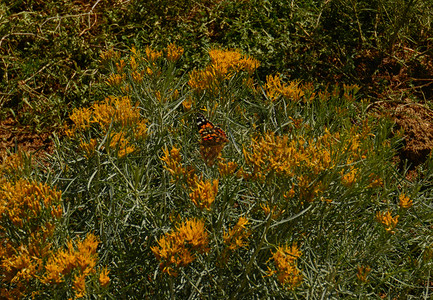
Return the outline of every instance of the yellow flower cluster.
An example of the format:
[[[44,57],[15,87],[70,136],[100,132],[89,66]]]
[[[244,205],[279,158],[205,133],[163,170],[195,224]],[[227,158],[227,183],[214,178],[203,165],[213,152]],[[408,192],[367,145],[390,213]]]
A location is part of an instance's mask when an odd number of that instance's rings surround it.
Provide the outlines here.
[[[111,149],[113,149],[117,151],[117,156],[121,158],[128,154],[133,152],[134,150],[135,152],[135,147],[130,145],[128,140],[123,132],[119,133],[118,132],[114,132],[110,134],[110,142],[109,144]]]
[[[258,60],[241,54],[238,50],[230,50],[212,49],[208,51],[211,58],[211,62],[204,70],[193,70],[190,74],[190,79],[188,83],[190,87],[197,91],[209,90],[210,92],[214,92],[218,91],[219,86],[224,80],[228,80],[238,72],[246,71],[251,76],[261,63]]]
[[[231,229],[227,232],[224,231],[223,238],[224,242],[230,251],[233,251],[237,249],[242,247],[246,247],[248,244],[247,238],[251,235],[251,231],[247,229],[247,226],[249,222],[247,218],[243,217],[240,217],[236,225]]]
[[[147,129],[146,120],[142,119],[139,113],[138,104],[133,105],[128,97],[115,97],[111,96],[106,98],[103,102],[93,104],[90,108],[74,109],[70,117],[73,123],[71,128],[67,128],[65,132],[67,136],[72,137],[83,136],[85,132],[90,130],[94,125],[100,135],[98,138],[102,141],[103,135],[107,133],[110,128],[113,128],[113,132],[110,135],[110,141],[109,145],[111,149],[118,150],[118,156],[122,157],[134,151],[135,147],[129,143],[131,139],[135,140],[144,139],[147,135]],[[95,153],[95,148],[98,143],[97,139],[92,138],[87,142],[80,139],[80,148],[85,152],[87,157],[91,157]]]
[[[301,273],[296,264],[297,260],[302,254],[299,250],[296,244],[290,246],[281,246],[277,247],[275,252],[272,252],[272,258],[270,259],[274,261],[275,270],[268,266],[268,276],[273,276],[271,275],[277,274],[278,281],[288,289],[292,289],[301,284],[303,278]]]
[[[266,83],[264,89],[267,97],[272,101],[276,100],[282,96],[287,99],[291,99],[293,101],[297,102],[301,100],[305,95],[302,87],[299,87],[299,82],[294,81],[287,84],[282,83],[279,75],[278,74],[274,76],[270,75],[266,76]]]
[[[165,163],[164,168],[173,176],[175,181],[179,180],[186,172],[185,168],[183,167],[181,162],[182,158],[180,154],[180,148],[177,148],[173,146],[169,153],[167,148],[163,149],[164,156],[160,159]]]
[[[213,182],[200,180],[195,181],[191,187],[192,192],[189,195],[192,201],[195,205],[201,209],[205,208],[209,210],[212,204],[215,200],[218,190],[218,184],[219,180],[215,179]]]
[[[37,182],[20,179],[16,182],[10,182],[0,178],[0,224],[5,223],[11,222],[14,226],[22,228],[30,224],[36,219],[41,217],[41,213],[48,214],[48,219],[52,218],[56,219],[60,218],[62,211],[60,204],[61,192],[54,189],[45,184]],[[0,226],[0,230],[6,230],[1,224]]]
[[[166,49],[166,57],[168,61],[174,62],[178,60],[182,55],[184,51],[184,50],[182,47],[178,46],[173,43],[172,43],[168,45]]]
[[[405,209],[410,208],[413,204],[413,200],[412,200],[403,193],[404,194],[400,194],[399,199],[399,205],[400,207]]]
[[[149,62],[154,62],[157,60],[161,57],[162,57],[163,53],[162,51],[157,51],[153,49],[148,46],[146,46],[145,51],[145,60],[147,60]]]
[[[100,54],[101,62],[105,62],[111,60],[119,60],[120,58],[120,52],[114,50],[114,49],[110,49],[106,51],[102,51]]]
[[[291,139],[287,136],[276,136],[272,133],[266,134],[260,138],[253,138],[248,151],[245,147],[243,151],[247,164],[253,168],[253,172],[251,176],[258,179],[264,179],[267,175],[272,174],[288,176],[292,177],[296,175],[296,169],[301,166],[304,168],[312,170],[317,175],[319,172],[333,167],[333,163],[330,152],[331,145],[333,142],[333,136],[327,131],[325,135],[315,140],[312,139],[306,140],[300,137],[296,140]]]
[[[96,252],[98,242],[96,238],[93,234],[89,234],[83,241],[77,241],[74,248],[74,243],[70,240],[67,244],[67,249],[61,249],[54,253],[48,260],[45,266],[46,273],[43,277],[41,281],[46,284],[59,284],[65,281],[68,276],[72,276],[73,286],[76,298],[84,297],[86,293],[85,278],[90,275],[96,273],[95,267],[98,259]],[[105,275],[102,275],[105,284],[107,284],[107,271],[104,269]]]
[[[193,219],[191,220],[187,220],[178,226],[175,231],[166,234],[157,240],[158,246],[151,247],[152,252],[161,263],[161,267],[163,271],[171,276],[177,276],[177,268],[186,266],[195,260],[197,254],[209,252],[208,243],[209,243],[208,234],[206,231],[204,221]]]
[[[332,134],[325,128],[325,134],[316,138],[307,138],[301,135],[294,138],[289,138],[289,136],[277,136],[273,133],[267,133],[257,138],[253,138],[251,144],[248,148],[244,147],[243,151],[246,163],[246,169],[242,168],[236,174],[246,179],[251,179],[263,181],[269,176],[280,176],[291,177],[297,184],[295,189],[291,188],[293,193],[297,187],[302,199],[311,201],[318,196],[325,190],[326,186],[317,179],[319,174],[324,171],[338,168],[341,175],[341,181],[343,185],[350,186],[356,182],[359,178],[360,170],[356,166],[356,162],[365,158],[365,151],[361,145],[362,134],[355,134],[351,129],[345,138],[341,138],[339,133]]]
[[[13,153],[9,155],[4,152],[0,152],[1,155],[0,160],[2,162],[0,165],[0,175],[9,176],[17,179],[25,172],[26,164],[31,165],[31,154],[23,151],[19,151],[18,153]]]
[[[377,221],[383,225],[386,231],[392,234],[396,233],[393,230],[397,225],[399,217],[399,215],[397,215],[394,217],[392,217],[391,211],[387,210],[389,211],[383,212],[378,212],[376,213],[376,217]]]
[[[225,162],[222,158],[218,164],[218,170],[220,175],[222,176],[226,176],[233,175],[238,167],[238,164],[235,162]]]

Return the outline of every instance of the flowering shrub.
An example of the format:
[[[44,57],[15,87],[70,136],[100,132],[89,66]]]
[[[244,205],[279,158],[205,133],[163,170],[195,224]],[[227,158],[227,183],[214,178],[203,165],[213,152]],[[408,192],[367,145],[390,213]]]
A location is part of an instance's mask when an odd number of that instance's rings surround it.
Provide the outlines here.
[[[62,290],[75,298],[80,298],[86,295],[86,278],[97,273],[97,260],[96,247],[98,243],[94,235],[88,235],[84,241],[78,241],[75,250],[70,239],[67,243],[68,250],[57,249],[54,245],[58,231],[57,227],[61,224],[63,213],[61,201],[62,193],[54,188],[39,182],[22,178],[9,180],[4,176],[14,168],[23,170],[23,161],[18,159],[23,154],[13,156],[9,162],[2,165],[0,169],[3,173],[0,179],[0,241],[2,246],[0,252],[0,280],[1,284],[0,293],[1,297],[7,299],[18,299],[30,296],[42,296],[49,297],[51,291],[55,290],[57,295]],[[101,286],[107,285],[109,281],[106,268],[101,274],[102,281]],[[59,283],[68,282],[69,288],[59,287]]]
[[[125,57],[113,50],[100,54],[107,73],[103,80],[110,95],[86,108],[75,109],[71,115],[65,138],[57,143],[57,147],[44,174],[47,184],[32,180],[25,167],[14,173],[13,167],[20,158],[11,159],[3,168],[3,194],[8,200],[0,207],[5,221],[2,228],[16,228],[15,234],[3,233],[5,248],[2,253],[4,295],[31,296],[32,292],[50,295],[56,293],[70,297],[96,297],[108,291],[113,297],[150,298],[232,298],[237,299],[266,298],[353,297],[397,296],[409,286],[420,286],[420,282],[428,282],[432,240],[428,223],[429,211],[420,207],[428,204],[428,185],[409,181],[399,172],[393,159],[399,136],[390,139],[390,122],[364,114],[366,104],[358,95],[359,87],[344,85],[320,89],[309,83],[286,81],[281,74],[269,74],[264,83],[253,76],[260,64],[257,60],[238,51],[213,48],[209,51],[210,63],[186,74],[178,68],[182,60],[183,48],[170,43],[164,50],[132,48]],[[16,241],[23,230],[28,233],[23,241]],[[414,261],[423,261],[427,266],[421,266]],[[413,236],[426,236],[423,241]],[[28,190],[35,197],[25,196]],[[406,276],[407,270],[416,275]],[[10,193],[15,188],[21,193]]]

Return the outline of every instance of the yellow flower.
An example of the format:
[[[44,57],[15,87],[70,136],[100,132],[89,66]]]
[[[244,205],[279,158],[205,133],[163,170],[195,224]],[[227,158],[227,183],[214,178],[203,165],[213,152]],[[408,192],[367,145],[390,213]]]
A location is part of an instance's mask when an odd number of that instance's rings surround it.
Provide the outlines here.
[[[110,49],[106,51],[101,51],[100,56],[102,62],[104,62],[110,60],[116,60],[120,59],[120,52],[114,50],[114,49]]]
[[[74,277],[73,288],[76,292],[76,297],[82,297],[86,294],[85,283],[85,278],[91,274],[96,272],[95,268],[97,261],[97,256],[96,251],[98,244],[97,238],[92,234],[88,234],[86,238],[82,241],[78,241],[74,244],[71,240],[67,241],[67,249],[60,249],[52,254],[49,258],[45,266],[45,274],[42,278],[41,281],[46,284],[55,283],[59,283],[65,281],[67,275],[73,273],[75,269],[77,272]]]
[[[224,231],[223,238],[224,242],[227,246],[229,250],[233,251],[237,249],[242,247],[246,247],[248,244],[247,238],[251,235],[251,232],[245,227],[248,225],[249,221],[244,217],[240,217],[236,225],[231,229],[227,232]]]
[[[116,63],[117,72],[121,74],[122,72],[123,74],[123,70],[126,65],[126,63],[122,58],[120,61]]]
[[[271,217],[274,221],[275,220],[286,210],[280,210],[275,206],[271,207],[267,204],[260,204],[260,206],[267,217],[270,214],[272,214]]]
[[[413,204],[413,200],[412,200],[404,194],[400,194],[399,199],[399,206],[402,208],[406,208],[404,209],[410,208]]]
[[[209,210],[216,197],[218,190],[218,178],[212,181],[214,182],[208,181],[204,181],[200,180],[195,182],[193,187],[191,187],[192,192],[189,195],[194,204],[201,209],[205,208]]]
[[[272,276],[273,274],[277,274],[277,277],[280,283],[285,286],[289,289],[292,289],[299,285],[302,281],[303,277],[299,269],[297,268],[296,263],[297,260],[302,254],[298,249],[296,244],[289,246],[281,246],[277,247],[276,251],[272,253],[272,258],[271,258],[274,262],[275,270],[268,267],[268,276]]]
[[[194,250],[198,252],[206,252],[210,250],[207,248],[208,242],[208,234],[205,229],[204,221],[200,220],[192,219],[193,220],[188,220],[181,224],[180,226],[176,227],[177,231],[177,235],[179,239],[189,244],[192,248]]]
[[[83,141],[80,142],[80,148],[86,152],[86,155],[84,155],[88,158],[92,157],[94,155],[96,146],[97,144],[97,140],[92,138],[89,143],[87,143]]]
[[[265,90],[267,97],[273,101],[277,100],[281,96],[294,101],[298,101],[304,96],[304,92],[302,88],[299,88],[299,82],[291,82],[288,84],[283,84],[280,79],[278,74],[274,76],[270,75],[269,74],[266,78],[267,81],[265,86]]]
[[[119,158],[121,158],[128,154],[133,152],[134,150],[135,152],[135,147],[130,145],[128,139],[125,138],[123,133],[113,132],[110,137],[110,143],[109,145],[111,149],[117,150],[117,154]]]
[[[155,256],[161,263],[162,271],[172,276],[177,276],[176,268],[188,265],[196,259],[195,253],[203,253],[209,251],[208,244],[209,243],[208,236],[204,225],[204,221],[194,219],[188,220],[179,225],[174,232],[167,233],[157,241],[158,246],[150,247]]]
[[[186,174],[186,170],[182,165],[181,160],[182,162],[182,158],[180,154],[180,148],[176,148],[174,145],[171,150],[170,149],[170,153],[167,148],[163,150],[164,156],[160,159],[165,163],[164,168],[171,173],[171,174],[174,178],[174,180],[179,180],[182,176],[182,175]]]
[[[356,181],[358,174],[358,170],[352,166],[351,166],[349,171],[345,173],[343,169],[341,172],[342,178],[341,177],[342,184],[346,186],[350,186]]]
[[[73,288],[75,291],[75,297],[77,298],[81,298],[85,296],[86,292],[85,280],[85,276],[81,274],[79,275],[75,275],[73,284]]]
[[[221,160],[218,164],[218,169],[221,176],[226,176],[233,175],[238,166],[239,165],[235,162],[227,162],[226,164],[224,160]]]
[[[184,50],[182,47],[178,46],[173,43],[172,43],[168,45],[166,50],[167,54],[167,60],[173,62],[177,61],[182,55],[184,51]]]
[[[376,217],[377,221],[381,223],[385,228],[386,231],[392,234],[396,233],[393,230],[396,226],[398,222],[399,215],[397,215],[394,217],[392,217],[391,211],[387,210],[389,211],[383,212],[378,212],[376,213]]]
[[[86,108],[77,109],[75,108],[72,113],[69,117],[74,124],[76,129],[79,130],[86,130],[90,128],[92,111],[90,109]]]
[[[146,60],[151,63],[156,61],[156,60],[162,56],[162,51],[156,51],[152,49],[148,46],[146,46],[145,50]]]
[[[230,50],[212,49],[208,51],[211,58],[211,62],[204,70],[193,70],[190,74],[190,79],[188,83],[192,89],[199,91],[209,90],[209,92],[214,93],[219,89],[220,84],[224,81],[229,79],[238,72],[245,71],[251,75],[258,67],[260,62],[250,57],[242,55],[238,50]]]
[[[133,55],[130,59],[130,63],[131,69],[132,71],[136,71],[137,69],[137,62],[134,56]]]
[[[108,275],[110,271],[106,268],[108,267],[104,267],[101,272],[99,278],[99,282],[102,287],[105,287],[109,285],[110,279]]]

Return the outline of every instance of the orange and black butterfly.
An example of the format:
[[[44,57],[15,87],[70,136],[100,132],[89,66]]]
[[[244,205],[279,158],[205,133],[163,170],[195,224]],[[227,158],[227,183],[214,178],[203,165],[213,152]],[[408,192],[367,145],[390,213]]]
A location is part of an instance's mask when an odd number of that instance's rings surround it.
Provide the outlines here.
[[[197,114],[197,123],[198,131],[201,137],[200,146],[200,152],[204,160],[207,165],[212,166],[216,158],[221,152],[228,140],[226,133],[219,127],[214,125],[201,114]]]

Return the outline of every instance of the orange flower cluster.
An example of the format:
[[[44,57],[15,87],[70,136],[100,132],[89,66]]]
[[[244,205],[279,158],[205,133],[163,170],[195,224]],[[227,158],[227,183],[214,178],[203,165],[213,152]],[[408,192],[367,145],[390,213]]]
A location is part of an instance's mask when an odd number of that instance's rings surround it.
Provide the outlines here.
[[[95,267],[98,259],[96,252],[98,242],[96,238],[93,234],[89,234],[83,241],[77,241],[75,247],[73,241],[68,241],[67,245],[67,249],[61,249],[54,253],[48,260],[45,266],[46,271],[41,281],[46,284],[59,284],[66,281],[67,276],[72,276],[73,288],[74,289],[76,298],[84,297],[86,293],[85,278],[90,275],[96,273]],[[108,275],[104,269],[105,275],[102,275],[104,284],[108,284],[106,276]]]
[[[299,86],[299,82],[294,81],[287,84],[282,83],[279,75],[272,76],[271,74],[266,77],[265,91],[266,95],[271,101],[275,101],[281,96],[296,102],[300,101],[305,95],[303,88]]]
[[[361,134],[355,134],[354,130],[350,130],[343,138],[339,133],[332,134],[325,129],[325,134],[316,138],[307,138],[301,135],[294,138],[287,136],[277,136],[273,133],[267,133],[257,138],[253,138],[248,148],[244,147],[243,151],[246,163],[246,167],[239,170],[236,174],[244,178],[263,181],[270,176],[281,177],[289,177],[296,183],[291,192],[299,192],[301,198],[308,201],[312,201],[323,193],[326,188],[326,184],[317,179],[322,172],[337,168],[341,178],[341,183],[349,187],[359,180],[361,171],[355,163],[365,158],[365,152],[360,141],[365,140]]]
[[[174,62],[178,60],[182,55],[184,51],[184,50],[182,47],[178,46],[173,43],[172,43],[168,45],[166,49],[166,56],[168,61]]]
[[[268,276],[271,276],[277,273],[277,277],[280,283],[285,286],[289,289],[292,289],[301,284],[303,278],[301,273],[296,264],[297,260],[302,254],[297,247],[295,244],[291,246],[281,246],[277,247],[275,252],[272,252],[272,258],[271,258],[274,262],[275,269],[268,267]]]
[[[180,154],[180,148],[177,148],[173,146],[171,150],[169,152],[167,148],[163,149],[164,156],[160,159],[165,163],[164,167],[173,177],[175,181],[179,180],[185,173],[186,175],[186,170],[182,165],[182,158]]]
[[[392,234],[396,233],[393,230],[397,225],[399,217],[399,215],[397,215],[394,217],[392,217],[391,211],[387,210],[389,211],[383,212],[378,212],[376,213],[376,217],[377,221],[383,225],[386,231]]]
[[[206,208],[208,211],[215,200],[218,190],[218,184],[219,180],[215,179],[213,182],[209,181],[197,180],[191,184],[194,184],[191,188],[192,192],[189,195],[192,201],[195,205],[201,209]]]
[[[204,221],[193,219],[184,222],[176,228],[176,230],[170,233],[167,233],[157,240],[158,246],[151,247],[152,252],[161,263],[161,267],[163,271],[171,276],[177,276],[177,268],[186,266],[195,260],[197,254],[209,252],[208,243],[209,243],[208,234],[206,231]]]
[[[16,182],[10,182],[0,178],[0,224],[11,222],[15,226],[21,228],[31,226],[33,221],[38,221],[38,218],[50,219],[54,220],[60,218],[62,214],[62,209],[60,205],[61,192],[54,189],[45,184],[32,181],[28,181],[24,179],[20,179]],[[5,230],[4,225],[0,225],[0,230]]]
[[[413,200],[408,197],[403,193],[404,194],[400,194],[399,199],[399,206],[402,208],[407,209],[413,206]]]
[[[247,151],[245,147],[243,151],[247,164],[253,168],[253,172],[252,176],[258,179],[263,179],[270,174],[274,174],[294,177],[296,174],[296,169],[302,166],[303,168],[312,170],[316,174],[327,169],[333,168],[333,163],[330,152],[331,144],[334,142],[331,135],[328,131],[325,135],[315,140],[312,139],[306,140],[300,137],[297,140],[291,139],[287,136],[276,136],[272,133],[266,134],[259,139],[252,139],[252,144]]]
[[[70,117],[73,123],[72,127],[66,129],[66,135],[72,138],[80,136],[85,136],[86,132],[94,127],[99,134],[98,139],[92,138],[87,142],[80,139],[80,147],[85,153],[86,157],[91,157],[95,152],[98,141],[103,139],[103,135],[105,135],[111,127],[113,131],[110,134],[110,141],[109,145],[111,149],[116,150],[118,157],[122,157],[134,151],[135,147],[131,144],[131,140],[138,140],[147,137],[147,129],[146,120],[142,119],[139,113],[138,104],[133,105],[128,97],[115,97],[111,96],[106,98],[103,102],[93,104],[90,108],[74,109]]]
[[[208,51],[211,58],[211,62],[204,70],[195,70],[190,73],[190,79],[188,83],[193,90],[200,91],[208,90],[211,92],[215,93],[219,90],[219,85],[224,81],[229,79],[239,72],[246,71],[250,77],[259,66],[260,62],[253,58],[243,55],[238,50],[228,50],[212,49]]]
[[[242,247],[246,247],[248,244],[247,238],[251,235],[251,231],[247,229],[248,222],[249,223],[248,219],[244,217],[240,217],[236,225],[231,229],[227,232],[224,231],[223,238],[224,242],[230,251],[233,251],[237,249]]]

